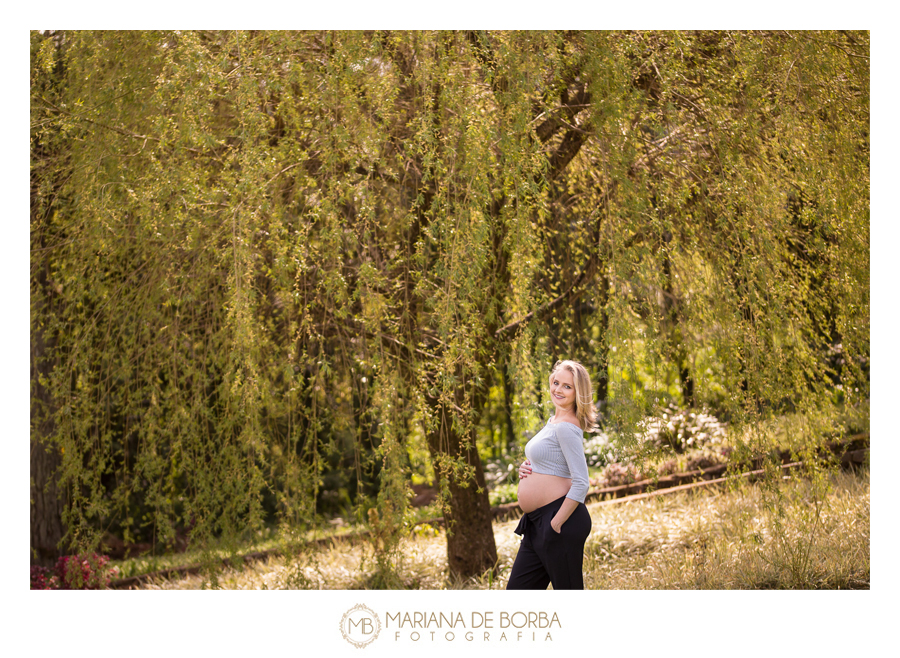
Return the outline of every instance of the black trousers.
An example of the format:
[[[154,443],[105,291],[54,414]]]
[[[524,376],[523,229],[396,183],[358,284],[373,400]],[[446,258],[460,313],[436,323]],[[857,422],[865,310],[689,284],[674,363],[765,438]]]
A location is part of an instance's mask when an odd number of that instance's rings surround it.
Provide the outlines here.
[[[514,532],[523,536],[506,589],[545,589],[550,582],[554,590],[571,589],[584,589],[583,574],[583,549],[591,528],[591,519],[585,505],[580,503],[558,533],[551,527],[551,521],[566,498],[562,497],[523,516]]]

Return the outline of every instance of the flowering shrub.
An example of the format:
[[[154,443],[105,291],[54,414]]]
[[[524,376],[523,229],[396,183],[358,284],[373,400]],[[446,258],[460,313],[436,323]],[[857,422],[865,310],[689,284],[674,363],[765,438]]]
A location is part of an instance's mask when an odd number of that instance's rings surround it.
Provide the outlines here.
[[[62,556],[58,560],[53,573],[45,567],[31,566],[31,589],[102,589],[108,587],[112,579],[118,575],[118,569],[108,567],[109,557],[105,555],[90,554]]]
[[[37,566],[31,566],[31,589],[43,590],[52,589],[58,589],[58,578],[51,574],[50,570],[45,567]]]
[[[608,464],[616,462],[620,460],[620,456],[613,446],[610,435],[605,432],[601,431],[587,438],[584,443],[585,456],[589,468],[602,468]]]
[[[624,464],[615,462],[607,465],[599,475],[597,482],[600,487],[612,487],[630,484],[642,479],[642,475],[633,464]]]
[[[672,406],[663,411],[661,418],[657,417],[646,418],[642,423],[643,441],[659,449],[671,448],[679,454],[691,449],[703,448],[720,444],[726,438],[725,425],[714,416],[710,414],[688,410],[679,410]]]
[[[671,475],[680,471],[681,469],[677,459],[673,458],[662,463],[657,469],[657,475],[660,477]]]
[[[686,452],[682,456],[670,459],[661,464],[657,469],[657,475],[661,477],[684,471],[692,471],[711,468],[720,465],[728,463],[729,455],[733,452],[733,448],[725,446],[718,448],[703,448]]]

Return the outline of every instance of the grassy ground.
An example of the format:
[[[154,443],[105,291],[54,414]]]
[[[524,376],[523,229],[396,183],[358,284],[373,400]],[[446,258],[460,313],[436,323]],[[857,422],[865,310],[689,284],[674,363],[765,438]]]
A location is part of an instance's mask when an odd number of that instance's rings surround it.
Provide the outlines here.
[[[869,485],[868,474],[836,474],[827,483],[827,494],[806,479],[791,479],[770,486],[746,485],[734,490],[703,490],[613,505],[589,504],[593,525],[585,550],[585,584],[587,589],[656,589],[869,588]],[[504,589],[518,546],[514,520],[494,525],[499,561],[499,573],[459,582],[446,577],[446,547],[443,532],[421,526],[417,535],[403,541],[393,571],[379,570],[369,545],[340,543],[294,558],[275,557],[236,569],[223,569],[213,583],[201,575],[158,580],[145,585],[144,589],[195,589],[212,585],[227,589],[356,589],[377,587],[427,589]]]

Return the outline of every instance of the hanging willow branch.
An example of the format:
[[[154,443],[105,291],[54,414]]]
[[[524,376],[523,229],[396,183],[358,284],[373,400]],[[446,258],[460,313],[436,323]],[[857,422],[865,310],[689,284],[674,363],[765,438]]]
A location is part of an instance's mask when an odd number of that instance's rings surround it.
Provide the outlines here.
[[[562,355],[580,359],[603,380],[621,427],[632,427],[659,400],[680,398],[675,381],[695,361],[704,367],[685,376],[698,403],[716,404],[738,422],[791,410],[832,421],[834,404],[857,410],[868,396],[868,104],[867,33],[473,32],[74,32],[32,33],[32,177],[31,320],[35,406],[35,473],[55,473],[57,489],[69,491],[63,518],[72,545],[96,547],[105,531],[169,547],[184,533],[203,546],[270,524],[286,537],[333,514],[371,524],[385,583],[408,511],[407,482],[435,474],[452,528],[447,557],[455,574],[478,575],[497,563],[481,457],[497,447],[492,423],[503,422],[510,446],[535,418],[544,366]],[[678,303],[678,315],[660,313],[659,290]]]

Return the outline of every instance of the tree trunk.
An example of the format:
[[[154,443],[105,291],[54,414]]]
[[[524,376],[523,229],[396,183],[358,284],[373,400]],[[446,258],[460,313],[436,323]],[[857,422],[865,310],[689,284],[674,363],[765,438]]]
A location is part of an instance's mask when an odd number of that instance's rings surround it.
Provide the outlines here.
[[[52,566],[62,553],[60,543],[66,531],[61,518],[67,503],[65,491],[58,486],[58,471],[62,462],[60,448],[49,439],[55,434],[54,414],[57,410],[53,396],[43,383],[51,376],[55,361],[52,354],[56,346],[54,334],[47,335],[36,318],[49,318],[57,309],[58,301],[50,275],[51,243],[68,241],[58,233],[51,237],[48,220],[58,208],[58,202],[63,183],[72,174],[65,168],[51,167],[48,175],[47,163],[67,163],[67,155],[63,147],[49,139],[39,131],[32,131],[30,186],[30,228],[32,277],[30,283],[32,313],[30,324],[30,557],[31,565]],[[44,83],[48,86],[41,92],[52,98],[57,91],[56,85],[63,86],[67,74],[61,50],[64,42],[52,30],[41,32],[41,41],[51,39],[53,48],[57,50],[53,72]],[[32,66],[33,85],[35,68]]]
[[[62,514],[64,507],[64,494],[56,485],[55,473],[61,462],[60,456],[54,447],[42,443],[40,439],[32,439],[30,463],[31,469],[31,497],[30,520],[31,563],[46,566],[52,566],[63,552],[58,545],[65,533],[62,521]]]
[[[43,332],[34,328],[31,335],[31,387],[30,492],[30,529],[31,563],[51,567],[62,553],[59,544],[65,533],[62,516],[65,505],[65,492],[57,486],[57,471],[61,464],[61,455],[57,446],[47,441],[54,428],[52,417],[52,400],[48,391],[40,382],[39,375],[49,376],[48,368],[43,359],[46,348]]]
[[[429,396],[428,402],[438,415],[437,429],[428,435],[429,449],[439,477],[446,480],[449,498],[444,504],[444,517],[448,528],[447,550],[449,570],[452,575],[464,578],[481,575],[496,567],[497,555],[493,532],[492,517],[482,464],[475,445],[474,435],[462,436],[454,426],[453,419],[446,406]],[[442,468],[448,458],[452,459],[460,456],[474,472],[474,477],[467,478],[454,469]]]

